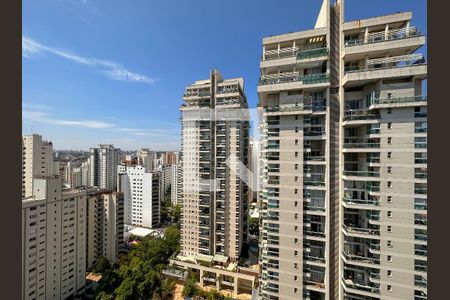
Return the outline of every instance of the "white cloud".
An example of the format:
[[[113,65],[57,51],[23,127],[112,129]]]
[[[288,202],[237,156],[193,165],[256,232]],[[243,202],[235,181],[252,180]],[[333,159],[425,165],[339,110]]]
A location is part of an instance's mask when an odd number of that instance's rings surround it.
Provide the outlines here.
[[[80,127],[98,129],[102,129],[111,128],[115,125],[110,123],[100,121],[90,120],[68,120],[53,118],[52,119],[51,114],[45,112],[37,111],[26,110],[22,112],[24,121],[42,123],[53,125]]]
[[[83,57],[72,53],[69,51],[46,46],[34,40],[27,37],[22,37],[22,56],[26,58],[42,53],[50,53],[77,63],[97,68],[110,79],[124,81],[129,81],[143,83],[151,85],[157,81],[157,79],[149,78],[148,76],[130,71],[118,63],[100,59],[90,58]]]

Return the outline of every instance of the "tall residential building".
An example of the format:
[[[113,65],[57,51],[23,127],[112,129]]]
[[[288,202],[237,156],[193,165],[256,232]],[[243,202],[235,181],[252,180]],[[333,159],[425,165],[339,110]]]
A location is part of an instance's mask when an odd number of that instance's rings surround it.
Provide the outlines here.
[[[31,135],[26,135],[22,137],[22,198],[31,197],[33,190],[33,179],[37,176],[49,176],[57,174],[57,163],[53,163],[53,147],[52,143],[42,139],[42,136],[37,134],[33,134]]]
[[[260,181],[259,171],[260,169],[260,141],[254,137],[252,137],[249,142],[249,172],[250,170],[249,179],[249,185],[250,189],[249,194],[249,201],[250,203],[257,199],[257,193],[259,189]]]
[[[95,189],[87,191],[87,203],[86,254],[86,267],[89,269],[95,264],[98,258],[103,257],[107,258],[110,263],[116,262],[120,250],[124,248],[124,198],[123,193],[106,191]]]
[[[82,163],[80,168],[81,170],[81,186],[87,187],[88,185],[89,187],[89,158],[88,160]]]
[[[182,225],[181,254],[185,256],[192,256],[203,254],[212,256],[219,255],[235,260],[239,257],[245,237],[247,214],[248,195],[247,178],[247,165],[249,124],[248,119],[247,102],[244,92],[244,78],[224,79],[217,70],[212,70],[209,79],[197,81],[193,84],[187,87],[183,98],[185,103],[180,108],[182,115],[182,158],[181,165],[183,177],[182,212]]]
[[[139,166],[135,166],[119,165],[118,168],[119,179],[118,190],[124,194],[124,220],[125,224],[133,225],[150,228],[154,228],[160,225],[160,199],[159,195],[160,187],[159,173],[146,171],[145,167]]]
[[[155,168],[156,167],[155,164],[156,155],[154,151],[150,151],[150,150],[146,148],[139,150],[138,159],[138,164],[144,167],[147,171],[152,172]]]
[[[170,193],[171,201],[172,205],[177,205],[179,200],[180,194],[179,196],[180,190],[179,191],[180,176],[181,168],[179,164],[176,164],[171,166],[171,176]]]
[[[86,264],[86,192],[77,190],[62,191],[62,179],[58,176],[35,178],[33,185],[33,196],[22,200],[22,299],[67,299],[74,295],[79,295],[84,293]]]
[[[120,161],[120,149],[116,148],[112,145],[100,145],[99,148],[90,148],[89,167],[89,178],[90,182],[89,186],[101,188],[101,189],[116,190],[117,186],[117,166]]]
[[[171,199],[171,195],[172,175],[172,165],[161,165],[159,173],[161,175],[159,176],[160,182],[160,191],[159,193],[160,197],[160,201],[161,203],[165,201],[167,200],[165,199]]]
[[[331,7],[328,0],[324,0],[314,29],[264,38],[260,80],[258,88],[262,119],[263,174],[261,251],[260,298],[265,299],[338,299],[354,300],[365,299],[426,299],[427,224],[426,211],[427,204],[426,97],[422,95],[422,81],[427,77],[427,67],[423,55],[415,53],[425,42],[425,38],[411,23],[412,13],[406,12],[347,22],[344,21],[344,0],[339,0]]]

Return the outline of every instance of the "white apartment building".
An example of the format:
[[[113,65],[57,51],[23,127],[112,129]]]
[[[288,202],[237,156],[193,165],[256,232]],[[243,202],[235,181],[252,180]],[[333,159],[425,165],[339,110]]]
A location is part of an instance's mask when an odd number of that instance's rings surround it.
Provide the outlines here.
[[[158,172],[147,172],[145,168],[141,166],[125,165],[118,165],[119,182],[118,186],[120,192],[124,193],[124,223],[132,225],[150,228],[156,228],[160,223],[160,206],[159,193],[160,189],[159,176]]]
[[[59,176],[35,178],[33,185],[33,196],[22,200],[22,299],[66,299],[74,295],[79,295],[84,293],[86,264],[86,192],[77,190],[62,191],[62,181]]]
[[[117,166],[120,162],[120,149],[116,148],[112,145],[100,145],[99,148],[90,148],[89,167],[89,178],[91,187],[97,187],[103,189],[116,190],[117,186]]]
[[[249,201],[250,203],[257,199],[257,193],[259,189],[260,183],[260,176],[259,172],[261,168],[260,167],[260,162],[261,158],[260,151],[261,153],[260,145],[260,141],[254,137],[252,137],[249,142],[249,171],[251,172],[249,175],[249,189],[250,187],[249,196]]]
[[[86,267],[89,269],[95,264],[98,258],[103,257],[107,258],[110,263],[116,263],[119,252],[124,246],[124,198],[122,193],[106,191],[95,189],[87,191],[87,222],[86,237],[87,241],[86,246]]]
[[[415,53],[427,40],[412,24],[412,13],[406,12],[353,21],[344,21],[344,0],[339,0],[331,6],[329,0],[324,0],[314,29],[273,36],[264,38],[260,80],[258,90],[261,113],[261,131],[263,159],[262,191],[260,199],[262,206],[260,297],[264,299],[343,299],[347,300],[376,299],[426,299],[427,281],[427,188],[426,184],[427,172],[427,122],[426,97],[422,92],[422,82],[427,77],[427,68],[423,55]]]
[[[185,103],[180,108],[182,115],[182,145],[181,164],[183,181],[182,194],[182,223],[181,256],[207,255],[212,256],[218,255],[228,257],[233,261],[238,258],[244,242],[246,228],[248,197],[247,176],[247,165],[249,124],[248,119],[247,102],[244,92],[244,82],[242,78],[224,79],[217,70],[212,70],[208,79],[198,81],[187,87],[183,98]]]
[[[31,135],[26,135],[22,137],[22,198],[24,198],[32,196],[33,188],[33,178],[37,176],[49,176],[57,174],[58,168],[58,164],[53,162],[53,147],[52,143],[42,139],[42,136],[37,134],[33,134]]]

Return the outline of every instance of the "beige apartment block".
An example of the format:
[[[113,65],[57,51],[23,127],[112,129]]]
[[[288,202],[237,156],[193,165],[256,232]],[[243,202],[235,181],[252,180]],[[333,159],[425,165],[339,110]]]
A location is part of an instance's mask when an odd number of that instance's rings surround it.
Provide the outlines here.
[[[123,249],[124,245],[124,197],[122,193],[98,190],[98,189],[87,190],[87,212],[86,257],[87,269],[92,267],[100,257],[106,257],[110,263],[115,263],[118,257],[119,251]]]
[[[217,70],[212,70],[208,79],[198,81],[187,87],[183,98],[185,103],[181,106],[182,138],[181,167],[182,171],[182,226],[181,255],[189,257],[194,257],[198,255],[207,255],[211,256],[220,255],[229,258],[233,261],[237,260],[246,238],[246,229],[248,198],[247,174],[248,158],[248,144],[249,124],[247,114],[247,102],[244,92],[244,82],[242,78],[224,79]]]
[[[22,137],[22,198],[31,197],[33,190],[33,178],[37,176],[48,176],[55,175],[59,172],[59,168],[58,164],[53,162],[53,147],[52,143],[42,139],[42,136],[37,134],[33,134],[31,135],[26,135]]]
[[[324,0],[314,29],[264,38],[260,80],[258,89],[261,118],[262,158],[262,192],[259,199],[262,206],[260,297],[264,299],[427,299],[427,98],[422,91],[423,80],[427,78],[427,67],[424,57],[416,51],[427,42],[425,37],[412,23],[411,12],[398,13],[348,22],[344,20],[344,0],[332,4]]]
[[[33,185],[33,196],[22,200],[22,299],[64,299],[83,294],[85,285],[86,259],[86,192],[81,190],[62,190],[62,179],[57,176],[35,178]]]
[[[109,144],[103,144],[98,148],[90,148],[89,165],[89,186],[104,189],[113,190],[117,190],[117,166],[120,161],[120,148],[114,148],[114,146]]]

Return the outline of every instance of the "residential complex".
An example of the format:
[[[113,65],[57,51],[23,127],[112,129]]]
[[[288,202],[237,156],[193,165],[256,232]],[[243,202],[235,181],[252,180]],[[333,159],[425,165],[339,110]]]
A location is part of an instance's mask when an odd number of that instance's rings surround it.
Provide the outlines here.
[[[90,183],[89,186],[93,187],[97,187],[103,189],[116,190],[117,186],[117,166],[120,161],[120,149],[116,148],[112,145],[100,145],[99,148],[90,148],[89,165],[89,179]]]
[[[425,37],[411,24],[412,14],[407,12],[348,22],[344,22],[344,0],[332,5],[324,0],[314,29],[264,38],[260,80],[258,90],[261,121],[263,188],[260,199],[263,209],[260,248],[260,295],[261,299],[389,299],[426,299],[427,189],[426,183],[427,137],[426,98],[422,91],[422,81],[426,79],[427,67],[423,56],[415,51],[425,44]]]
[[[104,191],[97,189],[91,189],[87,191],[87,210],[86,247],[86,264],[87,269],[91,268],[100,257],[105,257],[111,263],[116,262],[120,250],[124,249],[124,198],[122,193],[108,191]]]
[[[179,164],[174,164],[176,165],[171,165],[171,180],[170,191],[171,201],[172,205],[176,205],[179,204],[180,196],[180,190],[181,172],[181,168]]]
[[[59,164],[53,161],[53,147],[52,143],[42,139],[42,136],[37,134],[33,134],[31,135],[26,135],[22,137],[22,198],[24,198],[32,196],[33,190],[33,179],[37,176],[51,176],[59,173]]]
[[[155,169],[156,165],[155,160],[156,162],[156,156],[155,152],[145,148],[146,149],[141,149],[138,154],[138,164],[146,168],[147,171],[152,171]]]
[[[150,172],[145,169],[145,167],[134,165],[123,165],[117,166],[119,175],[118,191],[123,193],[124,197],[124,220],[125,224],[140,226],[144,227],[153,228],[160,224],[160,199],[159,195],[160,185],[158,172]]]
[[[33,196],[26,198],[22,200],[22,299],[66,299],[72,296],[79,295],[84,292],[86,271],[86,192],[79,190],[62,191],[62,178],[56,176],[50,177],[38,177],[34,179],[33,188]]]

